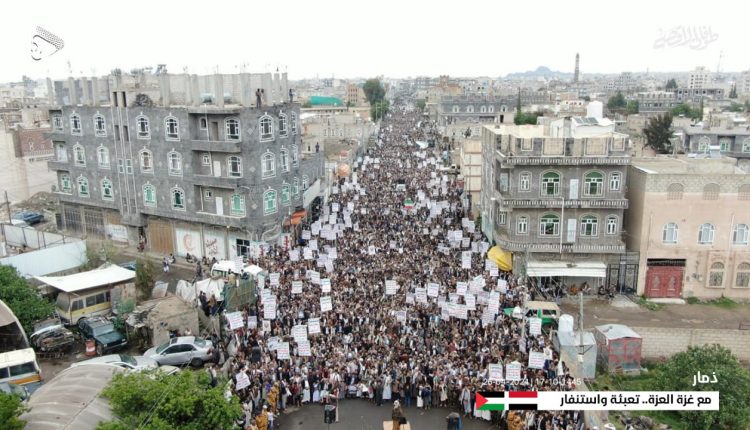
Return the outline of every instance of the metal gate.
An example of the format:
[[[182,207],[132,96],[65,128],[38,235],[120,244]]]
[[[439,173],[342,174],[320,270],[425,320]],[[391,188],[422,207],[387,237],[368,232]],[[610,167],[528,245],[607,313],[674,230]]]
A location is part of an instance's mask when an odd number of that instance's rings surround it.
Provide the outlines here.
[[[103,218],[101,211],[91,210],[85,209],[84,214],[85,228],[87,235],[90,235],[103,238],[105,234]]]
[[[69,207],[65,206],[63,212],[64,213],[65,229],[69,232],[81,233],[85,230],[81,219],[80,207]]]
[[[674,266],[650,266],[647,271],[646,278],[646,286],[645,293],[648,298],[681,298],[682,285],[684,273],[684,267]]]
[[[146,228],[148,233],[148,245],[151,251],[167,254],[175,252],[173,231],[171,225],[167,222],[161,221],[149,220]]]
[[[620,256],[619,262],[609,263],[607,269],[607,274],[606,285],[615,287],[616,291],[621,294],[636,294],[638,288],[637,287],[639,268],[639,253],[627,253]]]

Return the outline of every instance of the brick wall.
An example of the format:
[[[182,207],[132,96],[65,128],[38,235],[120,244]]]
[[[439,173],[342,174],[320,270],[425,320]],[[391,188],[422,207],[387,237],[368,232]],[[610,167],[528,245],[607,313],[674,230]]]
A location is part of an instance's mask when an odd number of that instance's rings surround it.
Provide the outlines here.
[[[643,337],[642,350],[642,357],[649,358],[668,357],[682,351],[686,350],[688,346],[697,346],[716,343],[728,348],[742,361],[750,361],[750,330],[714,329],[663,328],[659,327],[630,327]]]

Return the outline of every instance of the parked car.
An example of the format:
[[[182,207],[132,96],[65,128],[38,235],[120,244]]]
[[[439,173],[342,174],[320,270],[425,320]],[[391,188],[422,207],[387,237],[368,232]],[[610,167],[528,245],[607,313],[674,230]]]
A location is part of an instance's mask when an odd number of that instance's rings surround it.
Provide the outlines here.
[[[106,353],[120,349],[127,345],[127,341],[123,335],[115,328],[113,322],[105,318],[98,317],[88,318],[79,320],[78,325],[81,334],[86,340],[93,339],[96,343],[96,348],[97,354],[102,355]]]
[[[103,364],[114,365],[128,370],[139,371],[149,369],[155,369],[159,367],[159,364],[153,358],[142,356],[132,356],[125,354],[110,354],[74,363],[72,363],[70,367],[75,367],[85,365],[92,365]]]
[[[160,365],[173,365],[175,366],[190,365],[194,367],[201,367],[204,363],[212,360],[212,352],[213,346],[211,341],[202,339],[192,336],[184,336],[173,338],[159,346],[151,348],[144,353],[144,356],[152,358],[157,361]]]
[[[0,382],[0,392],[3,392],[7,394],[12,394],[16,395],[21,398],[24,402],[29,398],[30,394],[28,389],[25,386],[16,384],[11,382]]]
[[[11,221],[11,225],[14,226],[22,228],[31,228],[29,224],[22,220],[13,218],[13,219],[9,220]]]
[[[136,271],[136,261],[128,261],[130,262],[121,263],[119,266],[129,270]]]
[[[71,331],[64,327],[59,317],[56,316],[34,323],[34,331],[29,338],[31,344],[37,351],[47,353],[63,353],[69,351],[73,346],[76,339],[74,335]]]
[[[15,214],[13,217],[15,219],[21,220],[25,222],[30,225],[33,225],[41,222],[44,220],[44,216],[38,212],[28,211],[23,211]]]

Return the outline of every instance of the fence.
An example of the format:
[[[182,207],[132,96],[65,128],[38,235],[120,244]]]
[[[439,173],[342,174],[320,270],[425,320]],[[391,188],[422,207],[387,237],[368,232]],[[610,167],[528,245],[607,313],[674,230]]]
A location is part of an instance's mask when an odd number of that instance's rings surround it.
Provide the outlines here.
[[[642,336],[642,357],[647,358],[669,357],[675,354],[686,350],[690,346],[697,346],[709,344],[718,344],[730,349],[737,358],[746,362],[750,361],[750,331],[734,329],[707,329],[685,328],[645,327],[630,327],[637,333]]]

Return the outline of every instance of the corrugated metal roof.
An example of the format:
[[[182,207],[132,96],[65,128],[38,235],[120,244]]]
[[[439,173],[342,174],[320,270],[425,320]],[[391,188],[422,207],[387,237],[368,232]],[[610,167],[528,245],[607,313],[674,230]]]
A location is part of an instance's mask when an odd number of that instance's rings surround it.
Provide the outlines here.
[[[596,329],[603,334],[606,338],[610,340],[626,338],[642,338],[637,333],[626,325],[616,324],[607,324],[605,325],[597,326]]]
[[[109,266],[89,271],[66,276],[37,276],[36,279],[45,284],[65,292],[74,292],[106,285],[115,284],[131,281],[135,279],[135,271],[129,270],[116,265],[109,265]]]

